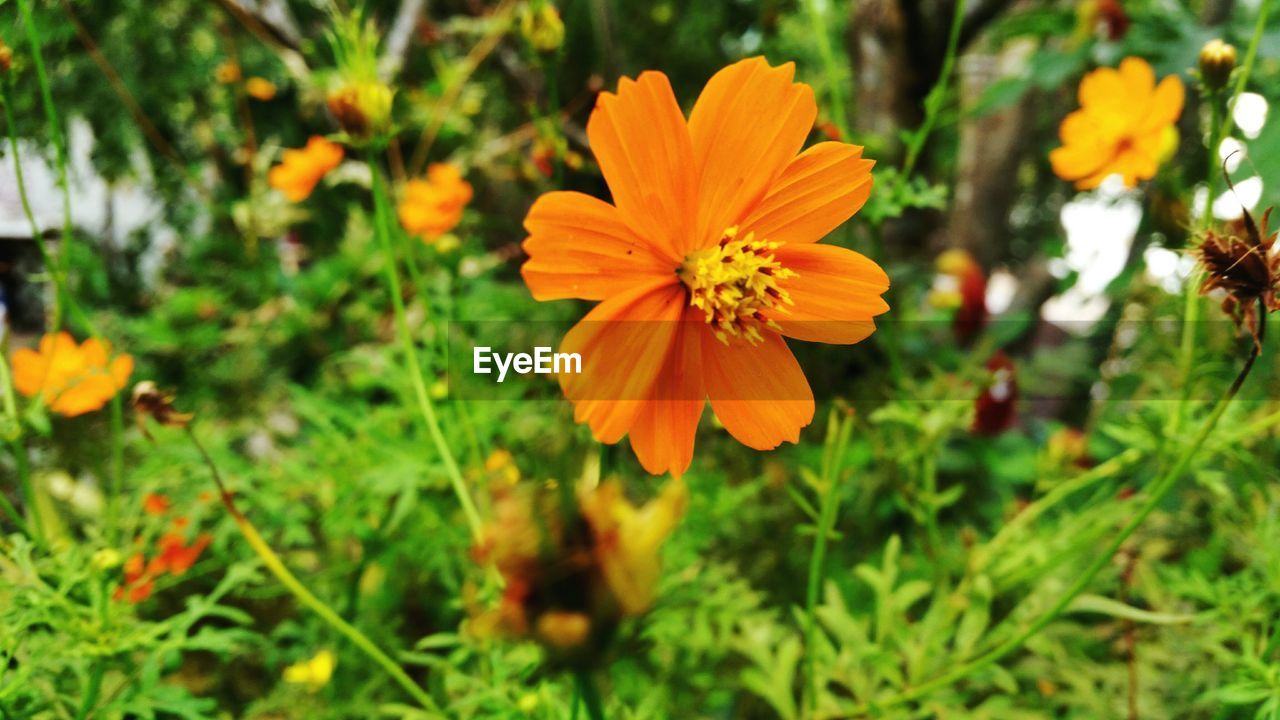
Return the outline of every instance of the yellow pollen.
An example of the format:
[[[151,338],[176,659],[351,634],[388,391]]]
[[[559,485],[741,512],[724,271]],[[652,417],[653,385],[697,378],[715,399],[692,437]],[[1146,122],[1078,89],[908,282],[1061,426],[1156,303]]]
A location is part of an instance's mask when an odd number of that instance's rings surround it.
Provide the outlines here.
[[[777,332],[781,329],[776,322],[766,317],[765,311],[772,310],[786,312],[786,306],[794,304],[788,292],[780,286],[780,282],[796,276],[794,271],[784,268],[775,258],[774,253],[783,243],[754,238],[754,232],[738,239],[738,230],[736,226],[726,230],[717,245],[695,252],[686,258],[679,271],[680,278],[688,289],[690,305],[703,311],[717,338],[728,346],[730,339],[743,339],[753,345],[762,343],[761,325]]]

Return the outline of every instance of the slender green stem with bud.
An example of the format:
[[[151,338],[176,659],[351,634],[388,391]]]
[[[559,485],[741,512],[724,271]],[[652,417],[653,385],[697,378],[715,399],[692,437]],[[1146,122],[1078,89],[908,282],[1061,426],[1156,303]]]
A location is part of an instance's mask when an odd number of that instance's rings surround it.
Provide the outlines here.
[[[388,218],[389,203],[376,157],[370,152],[368,160],[372,178],[372,189],[375,206],[375,230],[384,254],[387,288],[390,295],[398,334],[402,345],[406,367],[419,408],[433,442],[444,466],[451,486],[465,515],[473,537],[478,539],[482,531],[481,520],[451,448],[443,433],[439,420],[427,389],[415,342],[408,323]]]
[[[243,536],[265,566],[300,602],[347,639],[378,665],[411,697],[425,709],[439,712],[439,708],[431,698],[398,664],[357,628],[346,621],[326,603],[315,595],[293,575],[251,522],[237,507],[233,497],[226,487],[216,464],[189,424],[186,428],[187,435],[205,463],[218,489],[222,502]]]

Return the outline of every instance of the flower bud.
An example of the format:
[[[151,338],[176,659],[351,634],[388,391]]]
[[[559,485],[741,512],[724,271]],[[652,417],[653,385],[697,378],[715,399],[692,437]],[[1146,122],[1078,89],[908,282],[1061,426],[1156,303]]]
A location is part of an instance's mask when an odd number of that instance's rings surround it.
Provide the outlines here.
[[[1199,54],[1199,68],[1201,79],[1205,87],[1211,91],[1217,91],[1223,89],[1227,84],[1237,62],[1237,50],[1233,45],[1226,43],[1220,39],[1213,39],[1206,43],[1202,48]]]
[[[12,50],[0,38],[0,75],[6,74],[11,70],[12,64]]]
[[[378,134],[386,129],[390,121],[394,92],[382,82],[359,82],[345,85],[329,93],[326,102],[329,110],[340,127],[351,136],[359,138],[367,138]]]
[[[523,7],[520,19],[520,32],[533,48],[541,52],[552,52],[560,48],[564,40],[565,28],[559,12],[551,2],[535,2]]]

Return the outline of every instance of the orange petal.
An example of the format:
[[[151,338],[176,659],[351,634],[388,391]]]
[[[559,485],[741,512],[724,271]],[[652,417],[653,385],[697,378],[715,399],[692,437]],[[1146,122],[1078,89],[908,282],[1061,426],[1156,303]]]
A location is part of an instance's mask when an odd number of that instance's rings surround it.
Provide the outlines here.
[[[596,439],[607,444],[617,442],[631,427],[666,360],[675,337],[686,298],[673,273],[670,277],[635,286],[600,303],[566,334],[559,352],[580,354],[582,373],[560,375],[560,382],[566,396],[575,406],[575,421],[589,424]]]
[[[1125,85],[1126,92],[1124,96],[1130,99],[1148,97],[1155,86],[1155,75],[1153,69],[1147,61],[1138,57],[1126,57],[1119,66],[1119,74]]]
[[[1131,111],[1130,103],[1132,99],[1129,95],[1130,91],[1124,77],[1118,70],[1103,67],[1087,73],[1081,81],[1078,91],[1078,97],[1081,107],[1100,116],[1108,115],[1124,117]]]
[[[648,473],[658,475],[669,472],[679,478],[688,468],[692,459],[697,427],[704,407],[706,392],[702,377],[701,338],[705,324],[701,319],[701,315],[686,307],[684,320],[679,323],[680,329],[649,400],[644,402],[629,432],[631,446],[641,464]]]
[[[836,142],[825,142],[812,147],[793,159],[761,202],[742,223],[744,230],[756,232],[757,237],[785,243],[809,243],[818,241],[848,219],[861,208],[869,196],[873,183],[871,173],[874,161],[861,159],[863,147]]]
[[[1151,96],[1150,106],[1147,111],[1146,118],[1141,127],[1144,132],[1158,132],[1165,126],[1175,123],[1181,115],[1185,100],[1185,88],[1181,79],[1175,75],[1170,75],[1161,81]]]
[[[775,256],[782,266],[798,274],[783,282],[781,287],[788,292],[795,305],[785,306],[786,312],[772,311],[767,315],[780,325],[785,336],[801,340],[839,344],[856,343],[868,337],[876,328],[872,318],[887,311],[888,306],[881,296],[889,288],[889,280],[883,269],[867,257],[848,249],[826,244],[786,245],[776,251]]]
[[[804,374],[782,337],[772,332],[765,333],[763,342],[756,346],[735,342],[727,346],[716,339],[710,331],[704,331],[702,344],[704,375],[713,411],[732,436],[749,447],[760,450],[774,449],[784,441],[798,442],[800,429],[811,422],[814,412],[813,395]]]
[[[134,362],[132,357],[127,354],[122,354],[113,359],[110,365],[109,372],[117,390],[122,389],[126,386],[129,378],[134,368]]]
[[[700,248],[717,241],[728,227],[739,224],[764,196],[801,148],[813,126],[817,111],[813,90],[806,84],[793,83],[794,64],[790,62],[773,69],[762,56],[738,62],[716,73],[710,80],[697,100],[688,123],[699,180],[696,234],[693,239]]]
[[[674,274],[674,263],[658,256],[628,228],[615,207],[584,194],[573,192],[550,192],[540,197],[531,208],[524,224],[530,235],[522,245],[529,258],[520,270],[533,296],[539,300],[570,298],[602,300],[638,283]]]
[[[687,125],[665,74],[650,71],[641,74],[637,80],[621,79],[617,94],[601,93],[588,123],[587,130],[590,143],[622,218],[638,237],[654,245],[658,253],[678,262],[687,254],[694,207],[694,166]]]
[[[12,359],[12,370],[14,386],[23,396],[32,397],[40,393],[46,379],[49,367],[47,357],[28,348],[20,348],[14,352]]]
[[[49,405],[51,410],[67,417],[73,417],[101,409],[115,393],[116,389],[110,378],[102,374],[95,374],[80,379],[73,385],[62,391]]]

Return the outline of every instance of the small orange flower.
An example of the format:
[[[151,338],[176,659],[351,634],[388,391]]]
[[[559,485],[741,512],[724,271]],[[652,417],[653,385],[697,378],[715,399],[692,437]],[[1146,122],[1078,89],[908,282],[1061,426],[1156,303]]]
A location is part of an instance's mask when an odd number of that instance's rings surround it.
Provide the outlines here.
[[[24,347],[15,352],[13,358],[14,385],[21,394],[28,397],[39,395],[52,411],[68,417],[73,417],[100,409],[125,386],[133,368],[133,359],[127,353],[110,358],[109,345],[91,337],[80,345],[66,332],[42,336],[37,352]]]
[[[161,515],[168,511],[171,505],[170,501],[165,495],[154,493],[148,493],[144,496],[143,503],[144,512],[149,515],[156,516]]]
[[[175,529],[161,536],[156,543],[158,552],[149,562],[142,552],[134,553],[123,565],[123,582],[112,595],[116,601],[124,600],[136,604],[144,601],[151,596],[155,580],[166,574],[181,576],[193,566],[213,538],[207,533],[200,533],[192,543],[187,544],[180,530],[186,524],[175,522]]]
[[[620,80],[618,93],[601,93],[587,127],[590,144],[613,197],[613,205],[577,192],[549,192],[537,200],[526,217],[524,280],[537,300],[576,298],[601,301],[564,339],[561,351],[580,353],[582,374],[560,377],[566,395],[575,405],[575,420],[587,423],[600,442],[616,443],[625,435],[647,472],[682,474],[691,463],[696,431],[706,400],[729,433],[747,446],[764,451],[797,439],[814,414],[813,395],[804,373],[783,338],[841,344],[857,343],[875,332],[874,317],[889,309],[881,297],[890,282],[877,263],[851,250],[817,242],[860,210],[871,192],[873,162],[862,157],[862,146],[826,141],[800,152],[818,116],[813,89],[793,81],[794,65],[772,67],[759,56],[730,65],[711,78],[686,121],[665,74],[653,71]]]
[[[1175,75],[1168,76],[1157,85],[1152,67],[1142,58],[1130,57],[1121,62],[1119,69],[1100,68],[1086,75],[1079,86],[1080,109],[1068,114],[1061,124],[1059,132],[1063,146],[1050,152],[1050,160],[1055,173],[1062,179],[1074,182],[1078,189],[1094,188],[1112,174],[1120,174],[1126,187],[1134,187],[1138,181],[1153,178],[1161,162],[1177,143],[1177,132],[1174,125],[1182,111],[1185,91],[1182,81]]]
[[[401,224],[409,233],[418,235],[429,241],[435,240],[453,229],[460,222],[463,210],[473,197],[473,188],[462,176],[460,169],[451,164],[432,164],[428,169],[426,179],[414,180],[407,183],[404,190],[404,196],[398,207],[398,213]]]
[[[277,93],[277,87],[271,82],[263,78],[255,76],[250,78],[245,81],[245,92],[251,97],[260,101],[268,101],[274,98]]]
[[[235,61],[229,60],[219,64],[215,70],[215,77],[218,82],[224,84],[231,84],[239,81],[242,76],[240,67]]]
[[[291,202],[300,202],[308,197],[322,178],[341,163],[344,153],[341,146],[320,136],[312,136],[304,148],[284,150],[282,163],[272,168],[268,175],[269,185],[283,193]]]

